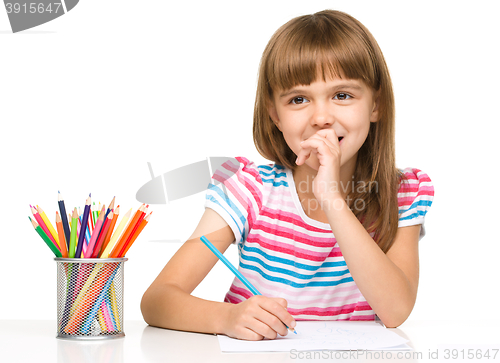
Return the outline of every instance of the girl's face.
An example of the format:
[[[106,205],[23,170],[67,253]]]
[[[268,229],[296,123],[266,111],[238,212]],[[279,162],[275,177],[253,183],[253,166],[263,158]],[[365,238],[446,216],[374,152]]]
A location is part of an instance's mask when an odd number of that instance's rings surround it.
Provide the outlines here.
[[[357,153],[366,139],[370,126],[370,122],[378,122],[378,96],[362,81],[353,79],[327,78],[326,82],[318,76],[318,80],[308,85],[300,85],[287,90],[278,90],[274,92],[273,103],[269,110],[271,118],[283,134],[285,140],[292,151],[297,155],[301,149],[300,142],[306,140],[320,130],[326,128],[330,128],[334,130],[340,142],[341,158],[341,167],[347,164],[354,168],[356,161]],[[311,168],[318,170],[319,162],[314,154],[305,162]]]

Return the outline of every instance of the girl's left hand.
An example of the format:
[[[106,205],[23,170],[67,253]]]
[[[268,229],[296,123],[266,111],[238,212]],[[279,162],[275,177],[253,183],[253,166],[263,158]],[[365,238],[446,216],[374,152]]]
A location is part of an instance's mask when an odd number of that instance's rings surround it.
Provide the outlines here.
[[[340,195],[340,176],[341,154],[340,146],[337,135],[333,129],[323,129],[318,131],[306,140],[301,143],[302,150],[299,152],[296,163],[298,165],[306,164],[312,168],[319,171],[313,181],[313,191],[314,195],[320,204],[328,200],[332,200]],[[316,158],[312,157],[313,154]]]

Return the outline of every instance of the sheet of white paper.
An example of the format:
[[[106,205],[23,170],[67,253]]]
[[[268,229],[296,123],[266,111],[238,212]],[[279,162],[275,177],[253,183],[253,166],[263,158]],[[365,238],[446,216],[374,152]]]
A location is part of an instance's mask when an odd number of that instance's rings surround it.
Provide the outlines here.
[[[279,336],[273,340],[266,339],[259,341],[247,341],[230,338],[224,335],[218,335],[221,351],[226,352],[260,352],[283,351],[298,350],[296,351],[315,350],[412,350],[409,346],[405,344],[408,340],[403,338],[387,329],[378,323],[372,322],[314,321],[298,321],[295,329],[298,334],[288,333],[285,337]]]

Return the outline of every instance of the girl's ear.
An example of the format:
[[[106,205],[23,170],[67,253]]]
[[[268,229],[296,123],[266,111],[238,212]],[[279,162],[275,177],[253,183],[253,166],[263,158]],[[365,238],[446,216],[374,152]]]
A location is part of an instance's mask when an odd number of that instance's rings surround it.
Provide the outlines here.
[[[380,99],[381,89],[380,89],[376,92],[374,92],[374,99],[372,112],[370,118],[370,122],[376,122],[380,119],[379,115],[380,103]]]
[[[272,101],[268,103],[268,112],[270,117],[278,129],[281,131],[279,118],[275,107],[273,102]]]

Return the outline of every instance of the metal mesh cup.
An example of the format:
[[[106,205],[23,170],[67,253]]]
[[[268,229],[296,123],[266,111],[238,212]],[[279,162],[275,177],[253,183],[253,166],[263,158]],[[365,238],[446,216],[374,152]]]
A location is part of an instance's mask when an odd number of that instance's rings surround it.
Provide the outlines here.
[[[72,339],[83,339],[87,340],[116,338],[124,336],[123,327],[123,309],[124,263],[128,258],[91,259],[61,258],[55,258],[57,265],[57,338]]]

